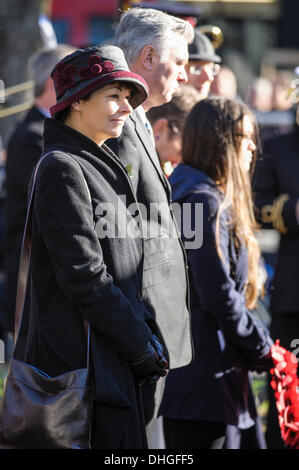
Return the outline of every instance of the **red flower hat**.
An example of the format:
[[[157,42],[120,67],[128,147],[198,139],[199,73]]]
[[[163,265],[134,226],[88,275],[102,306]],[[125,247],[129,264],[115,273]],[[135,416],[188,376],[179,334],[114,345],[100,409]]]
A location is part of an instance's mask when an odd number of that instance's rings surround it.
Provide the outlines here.
[[[130,86],[132,91],[129,100],[133,110],[148,98],[148,86],[144,79],[139,75],[129,70],[123,51],[118,47],[111,45],[100,45],[77,50],[67,56],[55,66],[51,75],[53,79],[57,101],[55,105],[50,108],[51,117],[57,117],[59,113],[76,101],[105,86],[113,82],[121,82]]]

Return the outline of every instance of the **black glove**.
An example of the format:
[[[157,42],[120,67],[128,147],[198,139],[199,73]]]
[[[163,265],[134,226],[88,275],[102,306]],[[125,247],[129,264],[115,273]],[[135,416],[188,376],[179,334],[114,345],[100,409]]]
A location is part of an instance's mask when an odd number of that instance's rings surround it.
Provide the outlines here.
[[[248,362],[247,366],[248,370],[260,373],[265,372],[269,372],[270,370],[273,366],[273,363],[270,351],[267,355],[259,359],[256,359]]]
[[[157,381],[161,377],[165,376],[167,373],[166,368],[169,367],[164,355],[163,347],[156,336],[152,335],[146,349],[142,355],[135,359],[130,362],[133,372],[134,377],[138,382],[142,384],[147,382],[152,383]]]
[[[165,352],[163,346],[160,342],[156,335],[152,334],[150,341],[151,344],[154,348],[158,356],[158,361],[160,366],[166,369],[168,368],[168,361],[167,361]]]

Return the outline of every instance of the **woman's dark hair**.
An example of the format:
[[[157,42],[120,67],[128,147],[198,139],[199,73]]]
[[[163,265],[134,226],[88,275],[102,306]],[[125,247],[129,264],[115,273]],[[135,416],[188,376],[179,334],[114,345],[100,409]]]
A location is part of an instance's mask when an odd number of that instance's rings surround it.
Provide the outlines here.
[[[237,151],[240,144],[240,135],[242,132],[242,123],[245,115],[252,117],[252,121],[255,128],[256,126],[255,121],[249,108],[241,101],[227,99],[222,97],[212,97],[200,101],[194,106],[186,120],[184,129],[183,138],[182,159],[184,163],[194,166],[202,170],[210,177],[221,184],[226,182],[228,170],[228,157]],[[258,135],[256,128],[255,136],[255,143],[258,147]]]
[[[61,122],[65,122],[66,119],[70,113],[71,107],[71,105],[69,105],[60,112],[55,115],[54,119],[55,119]],[[94,92],[93,91],[81,98],[79,99],[86,101],[89,99]]]
[[[254,214],[249,174],[245,170],[240,162],[240,150],[243,134],[244,117],[249,116],[256,131],[253,137],[256,144],[257,136],[256,122],[249,108],[242,102],[221,97],[212,97],[201,101],[194,106],[186,120],[183,135],[182,159],[184,163],[196,167],[204,172],[219,185],[224,195],[223,201],[220,203],[216,218],[216,244],[219,256],[222,257],[220,246],[220,216],[225,209],[230,217],[230,226],[233,230],[236,246],[243,240],[248,250],[248,271],[246,291],[246,302],[248,308],[254,308],[259,294],[259,282],[260,250],[254,232],[257,227]]]

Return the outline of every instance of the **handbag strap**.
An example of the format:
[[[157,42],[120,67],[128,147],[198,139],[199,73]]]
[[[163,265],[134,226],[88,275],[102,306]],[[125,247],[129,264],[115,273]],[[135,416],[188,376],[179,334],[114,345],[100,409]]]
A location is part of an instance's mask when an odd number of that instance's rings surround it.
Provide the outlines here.
[[[37,173],[41,163],[50,153],[50,152],[41,157],[36,166],[33,175],[31,188],[28,202],[28,206],[23,237],[19,268],[17,288],[15,314],[15,320],[14,343],[16,345],[20,330],[24,309],[27,287],[30,263],[31,253],[32,229],[33,201]],[[83,319],[85,331],[87,336],[87,368],[89,367],[90,349],[90,324],[84,319]]]

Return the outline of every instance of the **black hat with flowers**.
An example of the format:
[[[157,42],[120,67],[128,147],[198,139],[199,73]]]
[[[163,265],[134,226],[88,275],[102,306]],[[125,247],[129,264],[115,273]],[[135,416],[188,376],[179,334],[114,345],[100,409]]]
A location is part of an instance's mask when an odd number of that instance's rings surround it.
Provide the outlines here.
[[[130,98],[130,104],[134,109],[146,100],[148,96],[148,86],[144,79],[140,76],[130,71],[126,62],[123,51],[118,47],[111,45],[101,45],[77,50],[60,61],[54,68],[51,74],[54,84],[57,102],[50,109],[51,116],[54,117],[74,102],[94,91],[113,82],[123,82],[133,86],[133,92]]]

